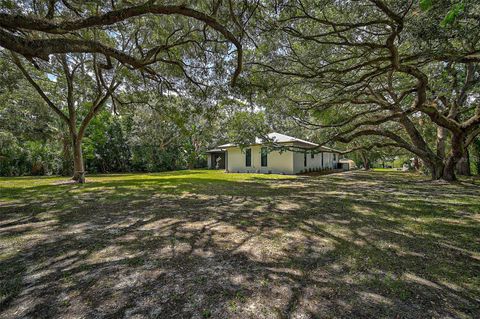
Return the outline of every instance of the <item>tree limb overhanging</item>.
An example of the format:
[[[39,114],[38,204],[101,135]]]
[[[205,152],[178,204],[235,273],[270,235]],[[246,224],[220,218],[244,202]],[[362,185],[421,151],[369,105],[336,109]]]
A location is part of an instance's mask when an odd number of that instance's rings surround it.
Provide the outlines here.
[[[160,61],[155,54],[139,58],[98,41],[90,39],[81,39],[81,31],[112,26],[128,20],[141,17],[169,15],[177,15],[198,21],[211,28],[220,34],[236,48],[236,65],[230,83],[235,84],[242,70],[243,56],[242,44],[233,33],[223,24],[218,21],[215,17],[183,5],[167,5],[155,4],[155,1],[148,1],[141,5],[127,7],[119,9],[113,9],[101,14],[93,14],[84,18],[58,20],[53,18],[52,6],[49,6],[49,12],[46,18],[10,13],[0,12],[0,46],[20,54],[29,59],[36,58],[47,60],[51,54],[78,53],[99,53],[108,58],[113,58],[132,68],[144,70],[152,75],[156,72],[147,66]],[[157,46],[151,50],[158,52],[166,49],[165,46]]]
[[[480,122],[480,102],[478,96],[480,81],[480,41],[477,35],[480,30],[480,24],[466,15],[462,17],[462,31],[457,33],[455,29],[435,30],[435,19],[443,17],[443,13],[436,14],[434,10],[423,13],[418,11],[413,2],[389,2],[381,0],[365,0],[343,3],[332,1],[324,1],[321,9],[312,1],[303,1],[289,4],[282,12],[282,18],[265,25],[265,32],[275,33],[281,39],[277,45],[272,44],[268,58],[251,63],[254,74],[259,74],[268,96],[276,105],[282,99],[296,122],[309,128],[321,131],[324,137],[321,145],[337,141],[349,143],[358,138],[384,138],[388,148],[392,143],[420,157],[431,170],[433,178],[456,179],[453,172],[455,163],[463,156],[466,147],[478,133]],[[427,124],[446,129],[451,142],[444,157],[433,149],[431,139],[422,126]],[[455,88],[448,91],[444,90],[454,73],[457,78]],[[275,83],[268,88],[266,77]],[[447,65],[455,72],[444,72]],[[422,32],[430,32],[425,41]]]

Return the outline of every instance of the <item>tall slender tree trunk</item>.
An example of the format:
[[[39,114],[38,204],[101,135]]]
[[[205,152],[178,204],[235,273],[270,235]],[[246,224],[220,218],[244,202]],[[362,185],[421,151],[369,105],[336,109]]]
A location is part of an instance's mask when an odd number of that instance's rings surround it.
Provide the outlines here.
[[[72,142],[70,136],[67,132],[64,132],[61,137],[62,149],[62,165],[61,174],[64,176],[70,176],[73,174],[72,165],[73,160],[72,153]]]
[[[74,166],[74,171],[73,178],[71,178],[79,183],[85,183],[85,170],[83,157],[81,145],[81,140],[77,139],[78,138],[73,138],[73,144]]]

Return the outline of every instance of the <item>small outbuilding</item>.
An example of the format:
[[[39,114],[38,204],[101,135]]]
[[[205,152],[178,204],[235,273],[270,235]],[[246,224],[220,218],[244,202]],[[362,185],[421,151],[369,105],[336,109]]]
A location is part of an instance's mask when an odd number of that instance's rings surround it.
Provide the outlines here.
[[[345,158],[341,159],[340,159],[338,164],[338,168],[344,170],[350,170],[355,169],[357,168],[356,164],[353,160]]]

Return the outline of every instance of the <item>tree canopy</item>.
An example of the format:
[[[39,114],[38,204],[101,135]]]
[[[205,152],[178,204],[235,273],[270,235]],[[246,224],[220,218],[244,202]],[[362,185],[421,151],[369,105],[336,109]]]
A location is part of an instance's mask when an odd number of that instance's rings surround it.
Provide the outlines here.
[[[362,148],[381,147],[401,147],[421,158],[431,170],[434,178],[454,179],[454,167],[465,154],[465,150],[479,134],[480,114],[478,92],[480,77],[478,63],[480,59],[478,3],[465,1],[461,13],[450,14],[452,9],[447,0],[423,7],[409,1],[371,1],[320,2],[308,1],[289,2],[272,9],[279,12],[278,16],[266,21],[262,37],[262,58],[253,63],[254,79],[265,87],[266,95],[277,104],[280,98],[284,106],[299,123],[311,129],[324,131],[324,141],[337,141],[348,143],[363,136],[369,136],[370,143],[363,144]],[[431,147],[421,128],[427,121],[439,129],[439,139],[446,139],[445,129],[450,136],[450,148],[447,155],[441,141],[436,153]]]
[[[209,58],[207,47],[222,47],[225,54],[236,54],[234,65],[235,70],[232,74],[232,84],[237,80],[242,66],[242,46],[239,36],[243,16],[237,17],[237,11],[242,9],[245,14],[245,8],[239,8],[231,2],[226,6],[215,2],[199,1],[177,4],[167,4],[157,1],[138,1],[82,2],[48,0],[50,1],[5,1],[0,16],[0,47],[16,52],[34,62],[36,58],[48,61],[52,54],[79,53],[101,54],[104,58],[98,65],[106,69],[112,68],[112,58],[133,69],[138,69],[148,75],[163,78],[163,75],[153,68],[155,63],[163,63],[177,66],[187,77],[189,68],[196,67],[180,53],[188,52],[197,57]]]

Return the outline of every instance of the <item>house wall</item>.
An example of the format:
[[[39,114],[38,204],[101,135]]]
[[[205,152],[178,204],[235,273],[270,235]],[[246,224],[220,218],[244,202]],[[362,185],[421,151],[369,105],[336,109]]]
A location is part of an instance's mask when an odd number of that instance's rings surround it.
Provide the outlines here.
[[[311,152],[307,149],[307,166],[304,166],[304,153],[302,152],[285,151],[281,153],[277,151],[270,152],[267,156],[267,167],[261,167],[261,145],[257,145],[249,147],[252,151],[252,163],[251,167],[245,167],[245,150],[242,151],[239,147],[232,147],[227,149],[227,168],[229,172],[234,172],[267,173],[269,172],[277,174],[297,174],[303,172],[324,169],[332,169],[337,167],[338,157],[338,153],[335,158],[337,159],[333,160],[333,153],[327,152],[323,152],[324,161],[322,168],[321,153],[315,153],[313,158],[311,158]]]
[[[314,158],[311,158],[311,152],[307,150],[307,166],[304,165],[304,152],[294,152],[294,175],[303,172],[312,170],[327,169],[332,169],[337,167],[338,157],[337,153],[334,161],[333,157],[334,157],[333,153],[328,152],[318,153],[314,154]],[[323,153],[323,167],[322,164],[322,153]]]
[[[249,147],[252,151],[252,163],[251,167],[245,167],[245,150],[242,151],[239,147],[232,147],[227,149],[227,168],[229,172],[253,172],[281,174],[294,174],[293,169],[293,153],[286,151],[281,153],[277,151],[269,152],[267,156],[267,167],[261,167],[261,146],[259,145]]]
[[[267,164],[268,164],[266,171],[270,170],[274,173],[279,174],[283,173],[288,174],[294,174],[293,167],[293,153],[289,151],[285,151],[281,153],[278,151],[273,151],[267,154],[268,158]],[[264,170],[266,168],[261,168]]]
[[[325,163],[324,167],[329,169],[334,167],[333,166],[332,162],[333,160],[333,155],[334,154],[325,152],[324,155],[324,163]]]
[[[305,170],[304,161],[304,153],[302,152],[293,152],[293,167],[294,165],[293,173],[296,174],[301,172]],[[307,166],[309,162],[308,155],[310,154],[307,154]]]
[[[336,152],[334,156],[334,153],[329,153],[330,161],[330,167],[328,168],[336,169],[338,166],[339,156]],[[335,157],[335,160],[334,158]]]

